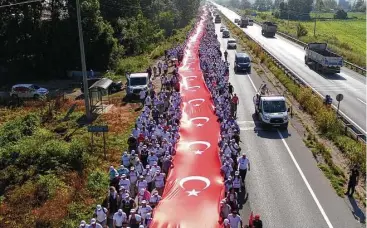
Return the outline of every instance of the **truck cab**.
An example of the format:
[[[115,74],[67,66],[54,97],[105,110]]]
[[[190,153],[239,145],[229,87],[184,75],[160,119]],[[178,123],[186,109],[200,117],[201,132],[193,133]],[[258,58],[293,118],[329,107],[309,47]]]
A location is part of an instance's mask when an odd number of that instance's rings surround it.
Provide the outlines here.
[[[240,25],[241,28],[247,28],[247,27],[249,24],[249,19],[247,18],[241,18]]]
[[[287,108],[285,96],[278,94],[272,94],[267,91],[266,84],[262,84],[259,90],[256,94],[253,99],[255,108],[255,113],[258,117],[261,123],[261,127],[278,127],[284,129],[288,129],[289,116],[290,108]]]
[[[126,76],[127,81],[126,84],[126,93],[128,97],[137,96],[143,90],[148,90],[149,80],[149,78],[148,73],[131,73],[133,74],[127,73]]]
[[[219,15],[216,15],[215,18],[215,23],[221,23],[221,19]]]

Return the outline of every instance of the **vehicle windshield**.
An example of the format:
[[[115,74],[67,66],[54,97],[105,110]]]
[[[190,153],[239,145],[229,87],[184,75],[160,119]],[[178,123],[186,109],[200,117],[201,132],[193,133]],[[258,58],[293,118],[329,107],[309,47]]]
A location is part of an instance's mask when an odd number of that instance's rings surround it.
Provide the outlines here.
[[[273,113],[286,112],[286,106],[285,101],[264,101],[263,104],[263,111],[266,113]]]
[[[229,40],[228,43],[236,43],[236,41],[234,40]]]
[[[249,63],[250,61],[248,57],[243,57],[245,58],[238,58],[238,61],[236,62],[241,63]]]
[[[37,90],[41,88],[40,87],[36,85],[33,85],[30,87]]]
[[[130,86],[134,86],[145,85],[147,84],[147,78],[145,77],[138,77],[134,78],[130,78]]]
[[[251,20],[250,18],[249,22],[253,22],[252,18]]]

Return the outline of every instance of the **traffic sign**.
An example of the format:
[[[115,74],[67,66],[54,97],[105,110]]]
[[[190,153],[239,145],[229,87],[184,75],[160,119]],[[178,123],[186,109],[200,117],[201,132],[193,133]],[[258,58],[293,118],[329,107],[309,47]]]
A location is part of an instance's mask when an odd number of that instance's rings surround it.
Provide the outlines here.
[[[343,100],[343,94],[339,94],[336,96],[336,100],[339,102]]]
[[[107,125],[105,126],[88,126],[88,132],[108,132],[108,127]]]

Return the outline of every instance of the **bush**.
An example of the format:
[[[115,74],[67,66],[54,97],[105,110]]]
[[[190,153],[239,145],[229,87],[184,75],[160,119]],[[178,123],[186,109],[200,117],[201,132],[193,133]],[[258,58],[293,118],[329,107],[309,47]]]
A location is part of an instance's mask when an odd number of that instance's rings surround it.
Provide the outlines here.
[[[108,188],[109,184],[109,178],[107,172],[100,170],[94,170],[93,172],[89,174],[87,181],[87,187],[88,189],[91,193],[94,198],[100,198],[106,195],[106,192]]]
[[[347,11],[346,13],[343,9],[339,9],[334,15],[334,18],[337,19],[347,19],[348,15],[347,16]]]
[[[296,28],[296,32],[297,38],[299,38],[303,36],[306,36],[308,33],[307,28],[303,25],[300,23],[298,23]]]
[[[117,65],[116,74],[123,75],[124,75],[128,72],[133,72],[131,73],[138,72],[145,72],[148,67],[150,66],[151,62],[151,61],[147,55],[138,55],[140,56],[128,57],[120,60]]]

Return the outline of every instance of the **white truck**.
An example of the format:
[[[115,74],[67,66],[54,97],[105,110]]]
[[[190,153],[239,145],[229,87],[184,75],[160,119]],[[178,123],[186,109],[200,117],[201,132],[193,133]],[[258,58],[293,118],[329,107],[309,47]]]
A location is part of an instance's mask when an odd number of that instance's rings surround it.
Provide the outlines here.
[[[343,58],[328,50],[327,47],[327,43],[308,43],[305,47],[305,64],[306,64],[310,67],[316,71],[323,73],[340,73],[340,69],[343,65]]]
[[[262,127],[278,127],[284,129],[288,129],[289,116],[290,108],[287,108],[286,101],[284,95],[270,93],[268,89],[265,84],[262,84],[256,94],[253,98],[255,109],[255,113],[260,121]]]

